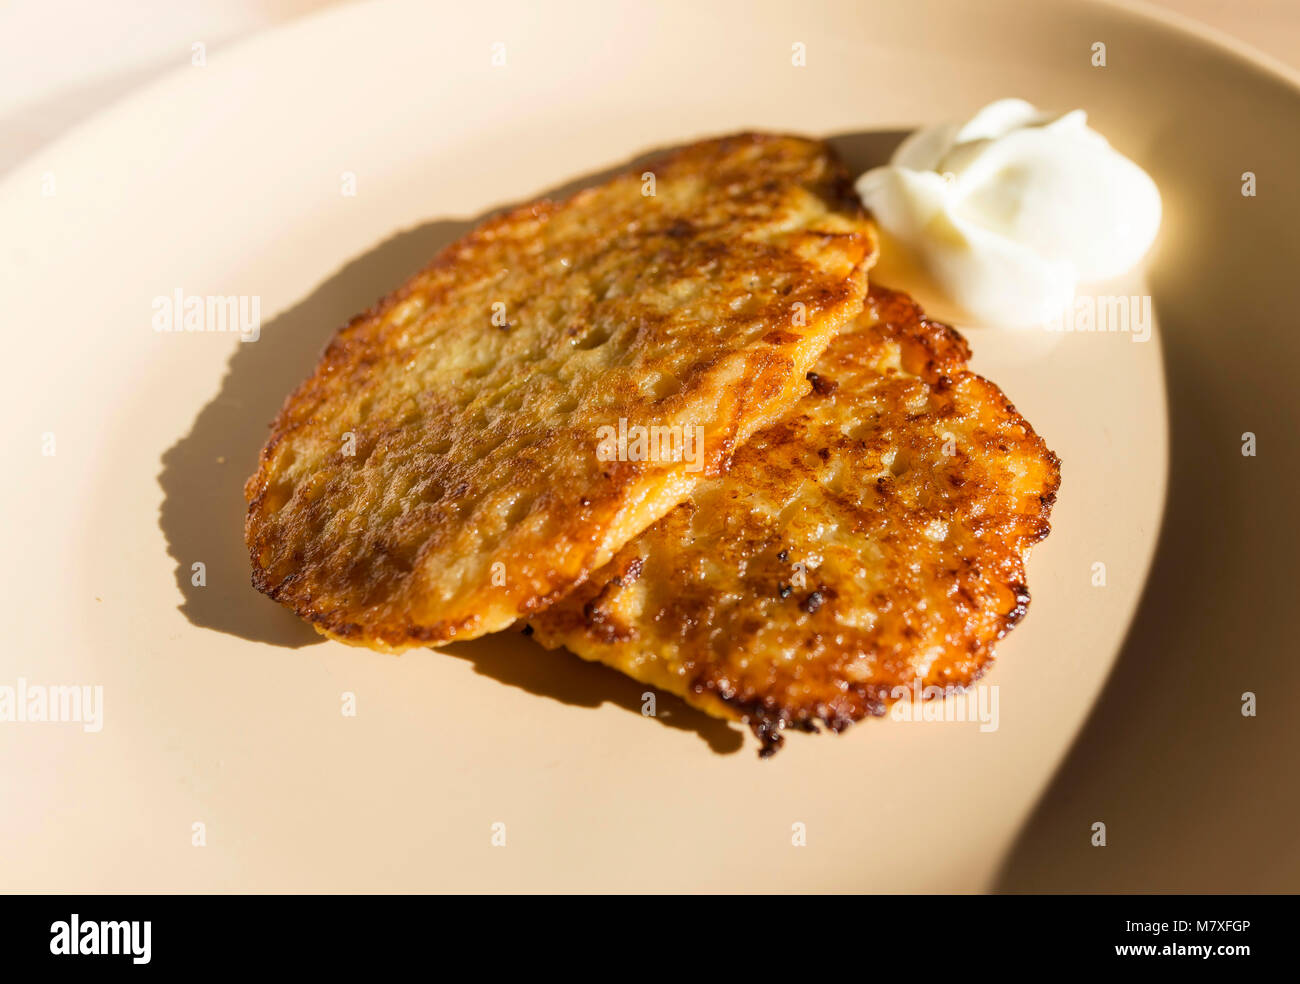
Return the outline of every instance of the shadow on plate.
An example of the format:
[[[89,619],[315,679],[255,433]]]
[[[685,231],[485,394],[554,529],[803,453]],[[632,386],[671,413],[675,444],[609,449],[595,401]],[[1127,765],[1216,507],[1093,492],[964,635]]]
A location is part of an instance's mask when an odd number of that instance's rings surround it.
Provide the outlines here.
[[[477,673],[537,695],[557,700],[570,705],[594,708],[607,703],[647,717],[643,711],[646,694],[653,692],[655,701],[653,720],[670,729],[694,732],[717,754],[732,754],[743,749],[745,730],[691,707],[675,696],[658,691],[602,664],[588,662],[562,649],[549,650],[513,630],[439,647],[440,653],[470,662]]]
[[[1287,147],[1241,144],[1221,134],[1204,157],[1184,153],[1191,137],[1173,130],[1153,138],[1153,174],[1160,176],[1167,214],[1150,286],[1158,305],[1170,425],[1168,496],[1153,563],[1137,614],[1098,703],[1005,861],[994,889],[1004,892],[1293,892],[1300,881],[1300,857],[1294,849],[1300,804],[1300,729],[1295,725],[1294,696],[1299,687],[1295,571],[1300,539],[1293,494],[1300,474],[1300,429],[1296,425],[1294,373],[1300,359],[1295,323],[1300,246],[1286,208],[1258,206],[1235,186],[1243,155],[1263,174],[1288,167]],[[1092,847],[1093,823],[1105,822],[1107,845]],[[1234,120],[1248,111],[1224,107],[1207,118]],[[1257,716],[1242,715],[1247,693],[1255,695]],[[1256,437],[1255,455],[1243,455],[1247,431]],[[1208,101],[1232,96],[1209,92]]]
[[[896,149],[911,130],[881,130],[839,133],[826,138],[843,160],[850,174],[855,177],[867,170],[887,163]]]
[[[179,610],[195,626],[277,646],[298,647],[324,641],[308,624],[251,588],[249,556],[243,540],[243,482],[255,469],[257,452],[269,436],[269,425],[289,393],[308,376],[334,330],[356,312],[365,309],[474,225],[465,221],[440,221],[396,235],[339,270],[302,301],[263,326],[258,341],[239,345],[229,362],[219,392],[198,414],[188,434],[163,454],[159,482],[165,494],[158,521],[177,566],[177,584],[184,598]],[[193,558],[202,558],[207,566],[205,588],[191,587],[189,572]]]

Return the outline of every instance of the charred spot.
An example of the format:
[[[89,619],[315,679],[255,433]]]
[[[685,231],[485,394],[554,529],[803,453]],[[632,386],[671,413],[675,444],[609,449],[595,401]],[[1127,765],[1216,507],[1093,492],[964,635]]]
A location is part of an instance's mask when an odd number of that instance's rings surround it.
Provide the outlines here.
[[[769,758],[777,753],[784,745],[784,738],[782,732],[785,723],[783,718],[757,714],[750,716],[748,723],[752,732],[760,742],[761,746],[758,754],[760,758]]]
[[[1014,583],[1008,586],[1014,592],[1015,604],[1006,617],[1005,625],[1008,630],[1016,625],[1026,616],[1031,599],[1027,585],[1020,583]]]
[[[612,596],[622,589],[625,577],[633,581],[640,572],[640,563],[639,558],[626,569],[604,584],[596,595],[585,603],[582,608],[583,623],[593,636],[606,644],[624,641],[637,637],[635,628],[621,623],[602,605]]]
[[[822,448],[817,451],[819,457],[824,461],[830,461],[831,453],[829,448]]]
[[[822,376],[815,372],[809,371],[805,376],[811,383],[814,391],[820,396],[827,396],[835,392],[838,388],[839,383]]]
[[[627,641],[635,636],[635,632],[619,624],[608,612],[601,608],[598,599],[594,599],[583,605],[583,619],[588,630],[598,641],[608,644]]]
[[[829,713],[824,713],[823,718],[832,732],[836,734],[840,734],[853,724],[855,723],[855,719],[850,713],[843,709],[838,708]]]
[[[333,636],[347,639],[361,636],[363,630],[362,626],[355,622],[338,619],[335,613],[313,611],[304,614],[304,618],[312,624],[328,630]]]
[[[769,345],[778,346],[784,346],[791,345],[800,341],[800,336],[791,332],[778,329],[767,333],[762,340]]]
[[[778,589],[779,594],[782,599],[788,598],[792,592],[792,587],[788,584],[781,584]]]
[[[813,614],[825,603],[825,597],[820,590],[813,590],[800,604],[801,610],[808,614]]]
[[[639,577],[643,569],[644,560],[639,556],[632,559],[622,571],[609,580],[609,587],[620,589],[635,582]],[[606,592],[602,591],[602,596]]]
[[[789,555],[789,549],[782,549],[777,556],[778,561],[784,563],[788,561]]]

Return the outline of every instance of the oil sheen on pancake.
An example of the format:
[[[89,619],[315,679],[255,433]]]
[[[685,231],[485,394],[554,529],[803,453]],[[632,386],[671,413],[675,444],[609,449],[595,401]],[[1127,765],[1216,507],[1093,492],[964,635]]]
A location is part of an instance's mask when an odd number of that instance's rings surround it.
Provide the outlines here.
[[[1059,461],[994,384],[965,369],[970,349],[956,331],[928,319],[906,295],[873,286],[863,317],[834,340],[812,371],[813,393],[739,449],[728,474],[701,483],[686,501],[629,545],[569,597],[529,621],[544,646],[564,646],[588,660],[603,662],[721,718],[746,719],[769,754],[781,745],[783,729],[841,729],[869,715],[880,715],[906,688],[935,686],[946,693],[975,681],[992,661],[994,644],[1025,615],[1029,599],[1024,565],[1031,545],[1045,537],[1059,479]]]
[[[448,248],[396,292],[337,332],[311,377],[286,400],[247,488],[246,534],[256,586],[338,640],[391,650],[474,637],[506,626],[566,593],[677,504],[757,429],[775,419],[808,391],[807,372],[835,332],[861,312],[875,239],[841,166],[824,143],[795,137],[746,134],[694,144],[559,203],[541,199],[488,221]],[[632,427],[704,428],[703,452],[692,460],[601,460],[596,453],[599,432],[622,423]]]

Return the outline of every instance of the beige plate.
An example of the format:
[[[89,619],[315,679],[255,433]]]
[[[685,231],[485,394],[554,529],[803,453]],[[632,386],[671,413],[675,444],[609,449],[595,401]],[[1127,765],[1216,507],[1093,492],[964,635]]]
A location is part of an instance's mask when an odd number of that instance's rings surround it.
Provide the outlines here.
[[[1281,72],[1162,20],[1090,3],[842,3],[824,5],[590,4],[544,15],[532,6],[389,4],[335,10],[182,69],[51,148],[0,186],[0,302],[8,347],[3,372],[6,639],[0,682],[103,686],[103,730],[53,723],[0,723],[0,890],[672,890],[1297,889],[1300,879],[1295,839],[1297,730],[1288,718],[1295,685],[1296,413],[1300,89]],[[1152,294],[1161,329],[1144,344],[1130,334],[1016,335],[972,329],[976,368],[998,381],[1065,462],[1054,533],[1031,561],[1032,611],[984,683],[998,687],[998,730],[962,723],[871,721],[838,738],[794,736],[774,761],[757,761],[752,740],[664,698],[657,721],[641,716],[641,686],[512,634],[398,658],[327,643],[248,586],[240,491],[272,413],[335,326],[385,292],[485,212],[689,138],[754,126],[835,135],[857,170],[884,159],[906,128],[961,116],[1006,94],[1089,111],[1094,124],[1153,174],[1165,194],[1167,221],[1149,269],[1100,293]],[[154,333],[153,299],[174,293],[260,296],[262,337]],[[1088,846],[1095,821],[1107,823],[1109,848]],[[1258,694],[1258,718],[1239,713],[1244,691]],[[1242,197],[1243,171],[1257,174],[1258,197]],[[1257,434],[1258,455],[1241,454],[1244,431]],[[1107,66],[1092,66],[1093,43],[1107,45]]]

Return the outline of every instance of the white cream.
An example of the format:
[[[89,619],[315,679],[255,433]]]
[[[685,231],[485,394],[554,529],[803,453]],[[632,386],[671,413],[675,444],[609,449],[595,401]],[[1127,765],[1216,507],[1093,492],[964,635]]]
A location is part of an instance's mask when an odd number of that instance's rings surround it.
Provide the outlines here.
[[[978,322],[1028,328],[1051,321],[1071,303],[1077,283],[1108,279],[1132,268],[1151,247],[1161,220],[1161,197],[1151,177],[1086,125],[1086,114],[1080,109],[1060,115],[1042,113],[1024,100],[1006,99],[989,104],[966,122],[921,129],[902,142],[888,166],[872,169],[857,179],[857,192],[888,235],[910,251],[943,291]]]

